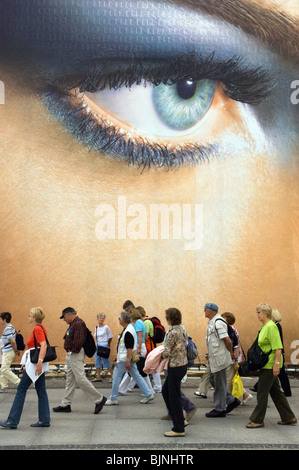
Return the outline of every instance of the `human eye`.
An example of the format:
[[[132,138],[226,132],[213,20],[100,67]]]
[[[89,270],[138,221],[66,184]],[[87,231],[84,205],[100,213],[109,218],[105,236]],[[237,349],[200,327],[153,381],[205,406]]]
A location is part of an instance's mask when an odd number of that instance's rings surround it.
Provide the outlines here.
[[[218,114],[223,115],[223,110],[229,113],[234,104],[258,105],[270,94],[274,83],[266,69],[245,66],[242,58],[236,57],[221,61],[212,54],[205,58],[196,54],[189,54],[171,62],[133,60],[130,64],[122,63],[111,63],[101,66],[97,64],[92,70],[75,78],[65,78],[57,85],[44,92],[44,100],[47,108],[54,117],[60,120],[71,134],[89,148],[98,152],[143,168],[148,167],[173,167],[201,162],[217,154],[217,134]]]

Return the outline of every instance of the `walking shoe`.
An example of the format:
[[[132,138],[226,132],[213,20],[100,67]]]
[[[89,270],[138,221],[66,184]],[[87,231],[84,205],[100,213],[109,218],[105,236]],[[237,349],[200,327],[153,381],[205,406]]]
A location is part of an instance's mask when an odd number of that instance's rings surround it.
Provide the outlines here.
[[[113,400],[109,399],[105,402],[105,406],[119,405],[117,404],[119,404],[118,400]]]
[[[30,425],[30,427],[50,427],[50,423],[49,422],[45,422],[37,421],[39,422]]]
[[[185,432],[176,432],[171,430],[171,431],[166,432],[165,431],[164,436],[169,437],[181,437],[185,436]]]
[[[246,426],[246,428],[257,429],[255,428],[260,428],[264,427],[264,423],[259,423],[249,422]]]
[[[8,429],[17,429],[17,425],[15,425],[6,421],[7,422],[0,422],[0,426]]]
[[[226,412],[224,411],[218,411],[214,409],[208,413],[205,414],[206,417],[211,418],[225,417],[226,416]]]
[[[246,405],[249,401],[253,399],[252,395],[251,394],[247,394],[249,395],[244,399],[243,399],[241,404],[242,406]]]
[[[229,413],[230,412],[241,404],[240,399],[239,401],[236,397],[235,400],[231,403],[228,405],[227,404],[226,413]]]
[[[283,425],[292,425],[297,423],[297,419],[295,417],[288,420],[284,421],[280,421],[276,423],[278,424]]]
[[[197,391],[193,393],[195,394],[194,395],[201,398],[205,398],[206,400],[207,396],[208,395],[205,395]]]
[[[101,413],[100,412],[105,404],[107,400],[107,399],[104,395],[103,398],[101,402],[97,403],[96,402],[94,413],[95,414]]]
[[[192,419],[195,414],[197,410],[197,408],[194,408],[194,409],[187,413],[186,414],[186,419],[188,422]]]
[[[71,407],[72,406],[68,405],[64,407],[59,405],[60,406],[58,406],[54,408],[53,409],[54,412],[63,412],[67,413],[71,412]]]
[[[145,404],[149,402],[150,401],[152,401],[155,397],[155,395],[153,394],[147,397],[144,397],[140,402],[140,403]]]

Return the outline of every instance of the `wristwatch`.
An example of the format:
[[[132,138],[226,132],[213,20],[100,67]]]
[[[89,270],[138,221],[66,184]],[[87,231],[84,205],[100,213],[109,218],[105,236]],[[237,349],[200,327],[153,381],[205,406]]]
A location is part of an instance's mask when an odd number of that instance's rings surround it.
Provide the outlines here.
[[[43,362],[43,359],[39,359],[40,362]]]

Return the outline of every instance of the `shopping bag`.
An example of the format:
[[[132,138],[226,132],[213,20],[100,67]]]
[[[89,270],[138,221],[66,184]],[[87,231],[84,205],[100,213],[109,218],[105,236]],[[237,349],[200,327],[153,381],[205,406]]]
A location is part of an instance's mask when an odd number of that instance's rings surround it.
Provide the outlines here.
[[[239,399],[239,398],[243,396],[243,384],[240,376],[238,371],[237,370],[232,380],[232,394],[234,397]]]

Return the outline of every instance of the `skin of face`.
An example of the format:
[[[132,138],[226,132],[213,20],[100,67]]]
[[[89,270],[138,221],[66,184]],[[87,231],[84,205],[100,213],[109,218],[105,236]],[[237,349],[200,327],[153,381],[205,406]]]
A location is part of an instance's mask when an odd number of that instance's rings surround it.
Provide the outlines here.
[[[211,159],[209,163],[169,171],[164,168],[141,171],[127,164],[89,150],[68,134],[60,123],[52,119],[40,98],[28,87],[22,87],[22,75],[15,75],[8,64],[2,68],[0,78],[5,84],[5,105],[1,105],[0,122],[1,133],[0,158],[2,181],[0,196],[0,258],[4,273],[0,282],[2,310],[13,311],[15,320],[20,318],[19,327],[29,335],[31,331],[22,323],[21,312],[35,304],[42,305],[46,313],[47,329],[52,343],[62,345],[63,328],[58,320],[61,310],[68,304],[74,305],[91,330],[96,312],[102,304],[109,315],[109,324],[113,332],[119,332],[118,312],[125,299],[132,298],[135,304],[144,306],[149,315],[161,316],[167,307],[174,306],[180,309],[189,335],[196,339],[200,355],[204,359],[206,322],[202,313],[202,305],[212,299],[222,311],[229,310],[236,314],[236,325],[245,349],[251,345],[259,325],[252,318],[252,306],[266,301],[282,312],[286,355],[289,360],[291,341],[299,339],[298,316],[298,277],[299,273],[298,222],[299,193],[298,188],[299,139],[293,133],[287,160],[280,160],[271,145],[258,145],[252,132],[232,119],[237,113],[235,103],[225,103],[219,110],[222,136],[234,144],[236,149],[229,158]],[[153,204],[201,204],[203,208],[203,242],[200,250],[184,251],[184,240],[120,239],[98,240],[95,235],[97,219],[95,212],[98,205],[106,203],[117,209],[119,195],[126,197],[127,205],[138,203],[147,209]],[[282,128],[274,138],[280,143],[288,140],[288,128]],[[57,361],[64,359],[63,347]],[[259,129],[259,138],[264,139],[263,129]],[[217,126],[212,130],[216,136]]]

